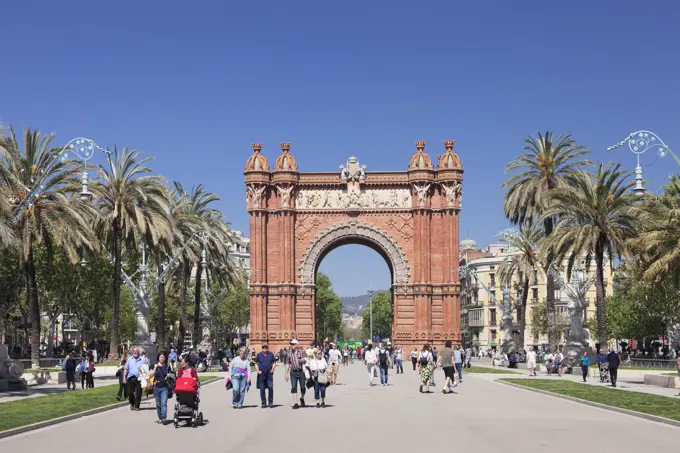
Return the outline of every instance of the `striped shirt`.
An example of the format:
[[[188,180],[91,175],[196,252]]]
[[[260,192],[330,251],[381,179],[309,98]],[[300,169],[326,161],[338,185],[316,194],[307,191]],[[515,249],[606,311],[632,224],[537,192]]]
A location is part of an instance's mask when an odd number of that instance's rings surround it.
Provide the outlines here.
[[[304,362],[306,358],[305,352],[301,350],[293,350],[288,356],[288,364],[291,368],[292,371],[301,371]]]

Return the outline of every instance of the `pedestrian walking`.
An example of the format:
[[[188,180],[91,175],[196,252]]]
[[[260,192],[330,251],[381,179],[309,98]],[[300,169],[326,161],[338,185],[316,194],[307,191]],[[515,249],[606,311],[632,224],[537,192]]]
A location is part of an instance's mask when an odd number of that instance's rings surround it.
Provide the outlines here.
[[[442,394],[453,393],[453,388],[457,385],[456,378],[455,352],[452,348],[452,342],[449,340],[445,341],[445,345],[440,354],[440,363],[445,375],[445,383],[442,389]]]
[[[376,367],[377,359],[375,350],[373,350],[373,344],[368,344],[365,349],[364,354],[364,360],[369,376],[369,386],[373,386],[373,379],[376,373]]]
[[[553,371],[553,365],[554,357],[552,353],[551,353],[549,349],[546,353],[544,360],[545,360],[546,368],[548,376],[551,376]]]
[[[344,347],[342,352],[343,360],[343,364],[344,366],[348,366],[349,362],[349,355],[350,355],[349,351],[347,347]]]
[[[93,389],[94,387],[93,373],[95,372],[95,364],[93,356],[91,352],[86,356],[87,363],[86,380],[86,388]]]
[[[438,361],[438,355],[436,347],[433,347],[431,351],[432,357],[433,367],[434,365],[436,369],[437,359]],[[435,381],[435,375],[434,371],[433,371],[431,379],[431,386],[434,387],[436,386]]]
[[[419,368],[421,381],[420,388],[420,392],[423,393],[423,386],[427,387],[425,393],[429,393],[430,384],[435,367],[433,362],[433,358],[430,345],[427,342],[423,347],[419,354],[418,361]]]
[[[454,356],[454,362],[455,368],[458,374],[458,381],[461,382],[463,381],[462,375],[463,361],[463,355],[458,345],[457,344],[454,348],[453,352]]]
[[[536,353],[533,346],[529,346],[529,350],[527,353],[527,367],[529,371],[529,376],[536,376]]]
[[[587,351],[584,351],[582,356],[579,361],[580,361],[581,365],[583,382],[586,382],[590,365],[590,358]]]
[[[122,398],[124,399],[128,399],[127,390],[127,386],[123,383],[124,379],[124,371],[125,365],[127,361],[128,355],[126,351],[122,356],[116,375],[119,381],[119,387],[116,398],[120,402]]]
[[[230,382],[233,389],[232,398],[232,407],[235,409],[241,409],[243,406],[245,395],[251,383],[251,379],[249,375],[250,367],[250,362],[247,356],[247,352],[245,347],[240,347],[238,353],[239,354],[231,363],[230,368],[230,372],[227,378],[227,388]]]
[[[618,374],[618,368],[620,364],[620,358],[618,353],[612,348],[610,348],[607,357],[608,366],[610,379],[612,384],[612,387],[616,387],[616,385]]]
[[[175,371],[176,371],[177,361],[178,358],[177,353],[174,348],[171,348],[168,357],[168,361],[170,370]]]
[[[390,365],[389,352],[381,343],[377,352],[378,358],[379,369],[381,386],[388,386],[388,374]]]
[[[67,390],[75,391],[75,375],[78,365],[75,359],[73,358],[71,353],[68,353],[64,362],[63,369],[66,373],[67,386]]]
[[[89,362],[87,357],[87,353],[85,356],[83,356],[78,366],[78,372],[80,373],[81,389],[85,389],[87,384],[87,374],[89,366]]]
[[[124,369],[123,383],[127,386],[127,391],[131,410],[139,411],[142,393],[141,382],[140,369],[144,363],[144,359],[140,355],[140,351],[138,347],[134,347],[132,351],[132,356],[128,357]]]
[[[329,385],[333,385],[337,384],[337,380],[339,372],[340,366],[341,354],[337,347],[336,343],[332,343],[331,348],[328,353],[328,365],[329,381]]]
[[[397,345],[395,351],[395,358],[396,370],[396,374],[402,374],[404,373],[403,368],[403,350],[400,345]]]
[[[473,352],[472,348],[468,347],[465,351],[465,366],[468,368],[472,367],[471,366],[471,361],[473,354]]]
[[[328,369],[328,365],[323,355],[323,350],[317,350],[314,360],[309,364],[314,387],[314,396],[317,408],[325,408],[326,406],[325,402],[326,390],[330,382],[327,370]]]
[[[167,403],[169,390],[167,386],[166,378],[170,370],[165,352],[160,352],[157,356],[155,367],[149,371],[148,377],[153,380],[153,393],[156,404],[157,416],[158,418],[157,423],[164,424],[167,417]]]
[[[287,383],[290,379],[291,387],[291,392],[293,399],[293,409],[298,409],[305,406],[304,398],[306,390],[306,382],[303,368],[306,362],[306,355],[297,339],[292,339],[290,343],[291,345],[291,350],[288,356],[285,379]],[[298,402],[298,385],[300,390],[299,401],[299,405]]]
[[[418,353],[417,348],[414,347],[411,353],[411,358],[413,369],[413,371],[416,371],[416,369],[418,361]]]
[[[273,409],[274,381],[274,372],[276,368],[276,359],[272,352],[269,351],[269,347],[267,343],[262,344],[262,350],[256,355],[255,364],[257,375],[257,381],[256,385],[260,392],[261,406],[263,409],[268,407]]]
[[[562,375],[562,366],[564,358],[564,356],[561,351],[557,350],[559,351],[554,355],[554,359],[555,367],[559,377],[563,376]]]

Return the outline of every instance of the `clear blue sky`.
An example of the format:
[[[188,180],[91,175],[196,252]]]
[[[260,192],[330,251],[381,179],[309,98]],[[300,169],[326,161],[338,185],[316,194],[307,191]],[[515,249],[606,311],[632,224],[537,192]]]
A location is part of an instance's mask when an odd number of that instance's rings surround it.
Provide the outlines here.
[[[588,1],[555,2],[502,0],[481,2],[323,1],[254,2],[216,1],[184,2],[172,1],[42,1],[2,3],[0,35],[3,51],[0,120],[22,130],[27,124],[55,134],[61,142],[82,134],[105,146],[131,146],[155,157],[154,170],[187,186],[200,183],[223,197],[219,205],[236,229],[247,231],[242,170],[254,140],[264,142],[263,153],[273,159],[279,154],[278,142],[290,141],[301,170],[335,170],[353,154],[370,170],[404,170],[414,149],[413,140],[426,140],[432,158],[443,150],[442,139],[454,139],[465,168],[464,203],[460,231],[485,245],[507,224],[502,214],[504,165],[522,150],[525,136],[549,129],[557,133],[570,133],[600,160],[618,159],[632,170],[635,161],[628,152],[606,153],[606,148],[636,129],[651,128],[680,154],[680,2]],[[347,246],[334,251],[322,264],[340,295],[357,295],[370,286],[381,289],[390,285],[387,267],[373,250]],[[667,157],[645,171],[653,189],[657,189],[678,166]]]

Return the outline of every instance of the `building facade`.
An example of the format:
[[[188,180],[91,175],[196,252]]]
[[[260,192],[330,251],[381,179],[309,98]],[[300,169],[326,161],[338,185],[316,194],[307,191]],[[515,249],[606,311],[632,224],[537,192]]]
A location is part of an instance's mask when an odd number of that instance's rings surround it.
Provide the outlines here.
[[[469,238],[460,243],[461,255],[461,266],[467,266],[469,273],[467,277],[461,280],[461,323],[467,343],[480,350],[495,350],[502,342],[502,311],[497,302],[503,299],[503,284],[499,277],[499,271],[504,261],[508,259],[508,244],[491,244],[483,250],[478,249],[475,242]],[[524,339],[525,347],[532,346],[543,349],[548,347],[547,335],[532,326],[534,311],[546,300],[546,275],[542,270],[536,269],[530,281],[527,303],[526,324]],[[556,323],[561,333],[560,345],[564,339],[564,332],[569,326],[568,293],[555,282]],[[510,285],[513,304],[513,337],[516,343],[519,338],[519,329],[518,314],[522,312],[519,303],[519,281],[515,275]],[[587,325],[588,320],[595,317],[595,287],[593,283],[588,290],[586,295],[583,325]],[[613,286],[610,269],[606,265],[605,270],[606,294],[612,294]],[[560,275],[565,282],[569,282],[565,265]],[[594,265],[590,268],[590,273],[594,272]]]
[[[250,267],[250,238],[243,236],[243,232],[236,230],[232,230],[228,233],[233,243],[228,245],[228,249],[234,260],[238,262],[243,272],[247,275],[248,283],[250,283],[251,272]]]

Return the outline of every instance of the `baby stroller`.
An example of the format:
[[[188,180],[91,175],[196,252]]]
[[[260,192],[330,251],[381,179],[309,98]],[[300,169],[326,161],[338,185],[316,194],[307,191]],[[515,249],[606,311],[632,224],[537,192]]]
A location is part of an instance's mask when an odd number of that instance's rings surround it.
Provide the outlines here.
[[[600,379],[602,383],[606,383],[610,382],[608,362],[603,362],[601,363],[600,364]]]
[[[190,425],[194,428],[203,424],[203,414],[199,410],[199,384],[197,379],[191,378],[182,378],[177,379],[174,390],[176,397],[174,416],[174,424],[175,428],[179,428],[179,423],[182,419],[186,421],[186,425]]]

